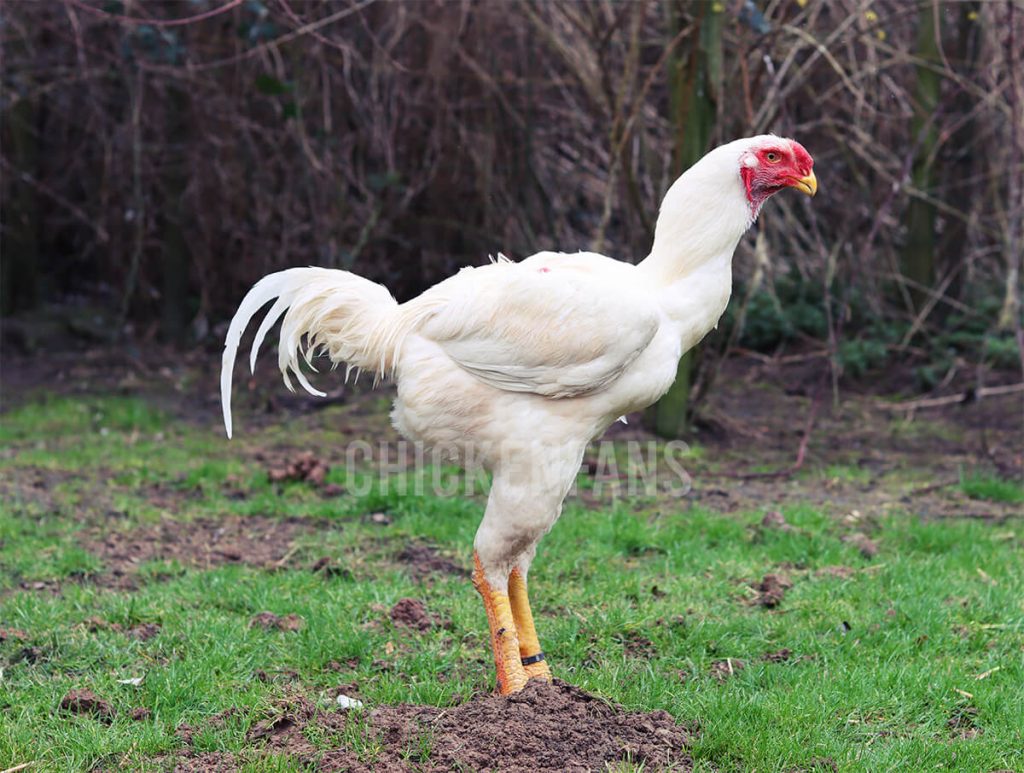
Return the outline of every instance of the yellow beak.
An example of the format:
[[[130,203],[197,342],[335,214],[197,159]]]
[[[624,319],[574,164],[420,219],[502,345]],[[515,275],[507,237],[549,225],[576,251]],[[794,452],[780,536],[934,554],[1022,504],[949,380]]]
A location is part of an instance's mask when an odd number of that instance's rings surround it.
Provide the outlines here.
[[[812,197],[816,194],[817,188],[817,180],[812,170],[807,176],[800,178],[790,178],[790,182],[791,186]]]

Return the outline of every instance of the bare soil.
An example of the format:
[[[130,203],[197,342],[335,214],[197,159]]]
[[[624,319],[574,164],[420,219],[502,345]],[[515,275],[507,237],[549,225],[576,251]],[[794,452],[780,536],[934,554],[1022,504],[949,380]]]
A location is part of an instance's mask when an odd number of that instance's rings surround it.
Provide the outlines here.
[[[295,696],[278,704],[273,715],[251,727],[246,739],[255,748],[284,753],[321,771],[462,771],[466,770],[579,772],[601,770],[626,760],[649,771],[689,771],[693,765],[686,748],[695,730],[678,724],[666,711],[630,712],[557,680],[553,684],[531,681],[521,693],[506,697],[494,695],[479,696],[460,706],[445,708],[410,705],[386,706],[364,712],[367,734],[380,743],[380,753],[362,757],[347,744],[312,744],[310,738],[339,739],[360,720],[360,714],[323,709],[304,697]],[[244,755],[186,751],[174,761],[176,771],[232,771],[240,769]]]
[[[1008,478],[1024,478],[1024,403],[1019,394],[918,409],[892,409],[895,404],[913,404],[913,397],[895,397],[891,393],[906,390],[909,374],[894,366],[884,379],[844,385],[837,394],[822,386],[823,360],[790,364],[742,355],[726,361],[704,409],[704,419],[698,426],[697,439],[707,450],[706,463],[693,466],[694,489],[688,496],[708,508],[724,511],[754,510],[801,502],[841,516],[855,513],[864,518],[879,516],[894,508],[909,510],[927,518],[972,517],[999,520],[1016,515],[1017,506],[971,500],[957,488],[964,470],[988,469]],[[986,386],[1019,380],[1019,373],[977,372],[960,376],[942,392],[969,394],[978,386],[974,376],[983,376]],[[862,473],[856,480],[828,474],[826,470],[833,464]],[[804,462],[796,473],[785,474],[793,466],[805,434],[808,440]],[[780,472],[777,476],[747,477],[757,468]],[[920,478],[923,472],[927,477],[908,485],[908,478]]]
[[[421,580],[428,578],[432,575],[447,575],[459,577],[468,577],[470,573],[466,568],[441,554],[435,546],[426,543],[412,542],[395,555],[397,562],[403,565],[414,579]]]
[[[146,525],[125,532],[113,531],[90,536],[83,546],[104,562],[107,571],[90,579],[104,586],[132,589],[137,583],[137,573],[143,563],[156,560],[176,561],[184,565],[206,568],[235,563],[270,569],[280,569],[291,554],[294,538],[317,525],[301,519],[274,519],[257,516],[225,516],[216,520],[202,519],[190,522],[180,522],[166,519],[155,525]]]

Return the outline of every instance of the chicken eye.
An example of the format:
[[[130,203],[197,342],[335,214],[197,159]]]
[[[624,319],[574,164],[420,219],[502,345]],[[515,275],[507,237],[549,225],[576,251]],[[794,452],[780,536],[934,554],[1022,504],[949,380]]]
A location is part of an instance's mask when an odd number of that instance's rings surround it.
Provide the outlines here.
[[[772,151],[766,152],[766,160],[770,163],[778,163],[780,159],[780,155],[777,153]]]

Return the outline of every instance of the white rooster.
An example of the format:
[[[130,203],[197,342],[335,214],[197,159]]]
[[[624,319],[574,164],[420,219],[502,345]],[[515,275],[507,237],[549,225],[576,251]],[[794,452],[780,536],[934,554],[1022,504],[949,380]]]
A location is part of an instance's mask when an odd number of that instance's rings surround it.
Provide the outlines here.
[[[460,271],[407,303],[398,304],[386,288],[344,270],[295,268],[265,276],[245,296],[227,332],[221,377],[223,413],[228,438],[232,433],[230,398],[233,366],[243,330],[264,303],[277,299],[258,329],[251,351],[251,367],[268,329],[284,314],[279,343],[279,366],[290,389],[289,370],[310,393],[321,395],[303,375],[298,358],[323,349],[333,362],[368,370],[398,382],[393,423],[408,438],[475,458],[492,473],[493,481],[483,519],[475,539],[473,582],[484,600],[501,693],[517,692],[532,678],[551,679],[528,603],[526,577],[540,539],[554,524],[579,469],[585,447],[619,417],[654,403],[673,383],[680,357],[717,325],[730,296],[732,252],[768,197],[789,186],[813,196],[817,187],[811,155],[796,141],[765,135],[730,142],[711,151],[672,185],[662,203],[650,255],[636,266],[593,253],[540,252],[518,263],[504,261]]]

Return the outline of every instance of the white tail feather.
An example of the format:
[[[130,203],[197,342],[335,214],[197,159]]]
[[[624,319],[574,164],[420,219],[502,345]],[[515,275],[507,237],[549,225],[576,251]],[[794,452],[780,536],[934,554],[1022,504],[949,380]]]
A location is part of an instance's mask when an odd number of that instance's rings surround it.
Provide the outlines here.
[[[256,362],[260,347],[270,329],[286,311],[289,304],[289,299],[285,297],[279,297],[275,303],[267,313],[256,333],[250,353],[250,372],[254,374]]]
[[[409,327],[403,324],[398,305],[386,288],[349,272],[311,267],[289,269],[266,276],[254,285],[243,299],[228,329],[222,361],[221,382],[222,409],[227,436],[231,438],[233,429],[230,404],[233,369],[243,332],[260,309],[272,299],[277,299],[259,325],[250,354],[250,367],[253,371],[260,346],[273,325],[283,315],[279,344],[278,364],[287,387],[293,389],[289,376],[289,370],[304,389],[317,396],[326,396],[311,385],[301,369],[299,355],[312,367],[311,360],[318,349],[326,351],[333,363],[346,362],[349,369],[371,369],[379,378],[393,372],[396,367],[400,344]]]

